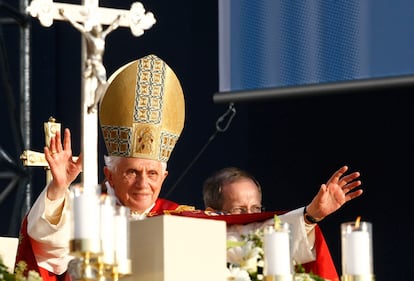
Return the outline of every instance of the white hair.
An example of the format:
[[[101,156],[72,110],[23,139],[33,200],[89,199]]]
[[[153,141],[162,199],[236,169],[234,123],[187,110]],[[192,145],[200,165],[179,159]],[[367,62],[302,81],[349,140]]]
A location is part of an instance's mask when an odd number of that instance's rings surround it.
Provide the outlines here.
[[[104,160],[105,164],[111,172],[115,172],[120,161],[123,157],[119,156],[112,156],[104,155]],[[161,160],[160,162],[162,165],[163,172],[167,170],[167,162],[163,162]]]

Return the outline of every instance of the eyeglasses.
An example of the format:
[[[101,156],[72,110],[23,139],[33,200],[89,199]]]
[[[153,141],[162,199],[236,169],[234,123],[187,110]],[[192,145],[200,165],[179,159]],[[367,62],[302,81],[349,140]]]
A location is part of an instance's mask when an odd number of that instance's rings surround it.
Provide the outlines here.
[[[243,207],[235,207],[224,213],[233,214],[239,214],[256,213],[260,213],[264,211],[264,207],[262,206],[253,206],[249,208]]]

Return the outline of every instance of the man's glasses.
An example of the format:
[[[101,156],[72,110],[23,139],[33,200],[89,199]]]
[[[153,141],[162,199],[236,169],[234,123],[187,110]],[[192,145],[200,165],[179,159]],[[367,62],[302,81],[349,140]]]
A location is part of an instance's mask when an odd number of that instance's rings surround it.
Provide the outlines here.
[[[249,208],[245,207],[235,207],[231,209],[228,211],[224,211],[225,213],[230,214],[239,214],[256,213],[260,213],[264,211],[264,207],[262,206],[253,206]]]

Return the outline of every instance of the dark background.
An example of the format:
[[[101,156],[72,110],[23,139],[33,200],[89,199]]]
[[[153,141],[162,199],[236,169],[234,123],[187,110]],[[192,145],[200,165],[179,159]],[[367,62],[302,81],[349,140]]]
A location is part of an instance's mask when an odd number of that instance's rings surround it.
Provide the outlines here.
[[[218,90],[218,18],[217,1],[142,1],[146,10],[154,13],[157,23],[141,37],[133,37],[129,29],[120,28],[107,37],[104,61],[108,76],[125,63],[149,54],[155,54],[164,60],[175,71],[181,82],[186,100],[186,121],[184,130],[169,162],[169,175],[165,183],[162,194],[172,200],[202,208],[201,186],[205,178],[216,170],[229,165],[238,166],[254,173],[264,188],[264,203],[267,209],[288,210],[308,204],[323,183],[342,165],[348,165],[351,171],[360,171],[365,193],[320,223],[340,273],[340,224],[360,217],[373,223],[374,255],[374,270],[377,281],[394,280],[411,280],[410,264],[412,260],[414,229],[412,221],[411,183],[414,168],[412,146],[414,142],[412,121],[413,115],[410,87],[394,87],[320,96],[310,94],[304,96],[235,103],[237,113],[227,131],[215,134],[217,118],[228,109],[228,104],[215,104],[212,97]],[[66,22],[56,22],[49,28],[42,27],[36,19],[30,18],[31,30],[31,102],[30,109],[31,149],[41,151],[44,145],[43,124],[51,115],[71,130],[75,155],[80,151],[80,34]],[[0,107],[1,129],[0,146],[15,164],[15,167],[2,159],[1,169],[21,172],[22,182],[29,180],[32,184],[31,192],[34,199],[44,187],[44,171],[40,168],[21,168],[19,156],[25,147],[17,136],[21,136],[20,71],[19,25],[10,23],[0,25],[0,37],[3,48],[0,94]],[[25,192],[20,185],[14,189],[0,205],[1,214],[0,235],[17,237],[19,218],[13,215],[13,209],[22,209]],[[129,9],[131,1],[100,1],[101,6]],[[2,8],[0,15],[3,19],[10,15]],[[17,3],[10,1],[10,5],[18,9]],[[8,86],[11,86],[12,100],[9,95]],[[0,178],[0,183],[5,186],[7,182]],[[101,142],[101,154],[106,152]]]

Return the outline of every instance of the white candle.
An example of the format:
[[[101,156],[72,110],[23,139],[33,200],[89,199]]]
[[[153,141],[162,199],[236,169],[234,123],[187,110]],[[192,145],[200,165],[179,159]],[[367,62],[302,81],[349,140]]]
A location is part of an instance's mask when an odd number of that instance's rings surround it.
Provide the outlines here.
[[[265,263],[264,267],[266,276],[281,275],[291,275],[291,266],[290,243],[289,234],[288,229],[282,228],[284,229],[270,231],[264,234],[264,257]]]
[[[101,210],[100,215],[101,213],[101,227],[100,234],[101,238],[102,246],[103,257],[102,258],[104,263],[113,265],[115,261],[115,198],[107,195],[103,195],[101,199],[101,207],[100,205]]]
[[[372,267],[371,236],[370,228],[370,224],[366,222],[361,222],[359,226],[355,227],[354,223],[344,224],[342,231],[342,257],[343,275],[369,275],[373,274]]]
[[[92,188],[78,188],[75,193],[73,199],[73,210],[74,228],[74,232],[73,239],[83,239],[98,240],[98,245],[100,236],[99,234],[100,228],[100,215],[99,198],[96,192],[96,187]],[[95,251],[99,251],[101,249],[97,249],[94,242],[91,250]]]
[[[118,272],[121,274],[129,274],[131,271],[131,262],[129,259],[129,217],[130,209],[126,207],[122,206],[118,206],[116,209],[115,222],[115,256],[116,262],[118,266]]]

